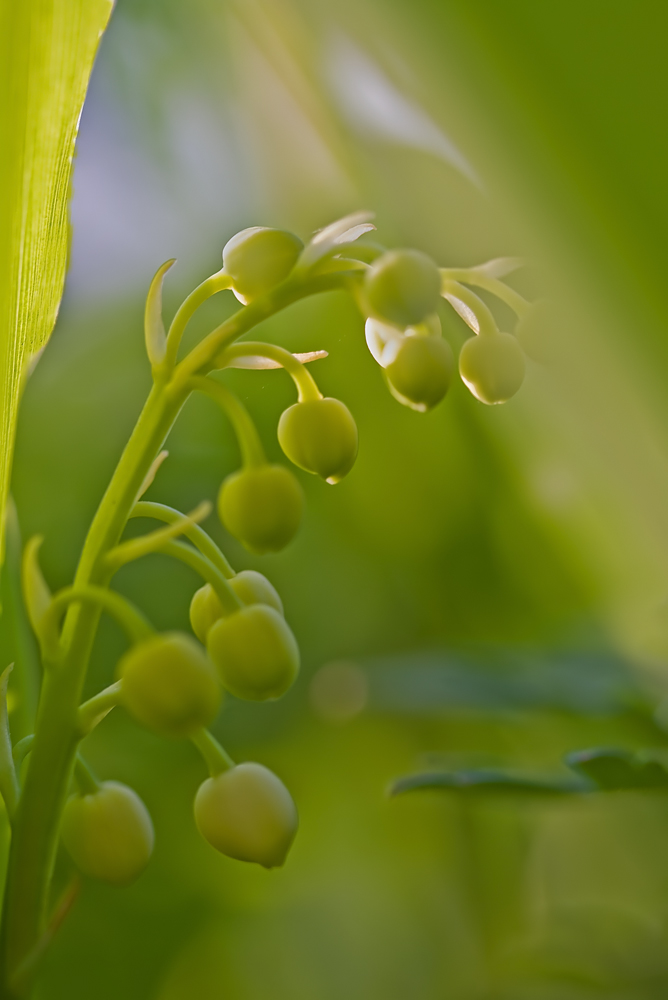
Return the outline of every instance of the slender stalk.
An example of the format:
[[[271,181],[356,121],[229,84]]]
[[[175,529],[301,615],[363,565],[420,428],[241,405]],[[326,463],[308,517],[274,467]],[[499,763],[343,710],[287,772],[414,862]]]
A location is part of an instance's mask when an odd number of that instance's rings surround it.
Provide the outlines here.
[[[190,737],[192,742],[200,752],[208,767],[210,776],[214,777],[234,767],[235,763],[216,739],[207,729],[202,728]]]
[[[308,400],[321,399],[322,396],[313,377],[303,364],[293,354],[277,345],[258,342],[243,342],[226,348],[215,360],[216,365],[223,369],[232,361],[240,357],[251,356],[265,357],[280,364],[292,378],[297,388],[300,402]]]
[[[234,577],[235,573],[223,553],[206,532],[199,525],[191,524],[182,532],[198,549],[228,580]],[[169,524],[179,520],[182,516],[178,510],[159,503],[147,501],[138,501],[130,513],[130,518],[145,517],[164,521]]]
[[[234,393],[221,383],[206,377],[195,377],[189,381],[189,386],[195,391],[202,392],[214,400],[227,416],[233,427],[241,453],[243,465],[247,467],[257,467],[266,464],[266,458],[259,434],[246,408]]]
[[[159,551],[183,562],[191,567],[212,587],[220,601],[226,614],[230,614],[243,608],[243,604],[231,587],[227,579],[197,550],[183,543],[168,541],[161,546]]]
[[[38,945],[45,932],[48,896],[60,822],[80,738],[78,712],[88,663],[101,612],[98,604],[79,602],[68,607],[61,639],[62,656],[56,666],[45,673],[25,782],[16,813],[7,874],[0,945],[0,1000],[17,1000],[30,994],[29,976],[21,979],[22,986],[15,986],[16,974]],[[289,281],[239,311],[198,344],[174,370],[169,381],[156,380],[93,519],[81,555],[74,582],[76,588],[108,585],[111,571],[105,562],[106,553],[117,544],[149,471],[189,393],[188,382],[193,375],[206,373],[222,348],[260,322],[304,296],[345,287],[356,279],[354,273],[341,272],[304,281]]]
[[[455,310],[461,313],[454,304],[453,300],[463,303],[466,308],[473,316],[477,323],[478,329],[474,328],[467,317],[462,316],[467,324],[473,328],[476,333],[484,336],[498,334],[498,329],[494,317],[487,305],[472,291],[456,281],[448,280],[443,278],[441,288],[441,295],[448,300]]]
[[[497,278],[492,277],[477,268],[461,269],[441,269],[441,274],[443,279],[480,287],[493,294],[504,302],[520,317],[529,309],[530,303],[513,289]]]

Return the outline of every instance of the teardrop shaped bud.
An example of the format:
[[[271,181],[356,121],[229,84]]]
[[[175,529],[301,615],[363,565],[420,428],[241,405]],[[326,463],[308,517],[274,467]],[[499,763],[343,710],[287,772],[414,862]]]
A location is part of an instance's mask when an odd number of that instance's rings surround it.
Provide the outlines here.
[[[438,404],[445,396],[450,385],[454,366],[454,356],[448,343],[441,337],[405,336],[401,342],[394,359],[385,369],[391,392],[399,402],[421,412],[426,412]]]
[[[294,266],[303,248],[303,242],[295,235],[285,231],[263,227],[253,227],[242,231],[230,239],[223,249],[223,266],[226,273],[231,277],[234,291],[241,300],[247,302],[260,295],[269,291],[288,277]]]
[[[459,361],[460,376],[475,397],[485,404],[494,404],[505,402],[517,392],[523,381],[526,367],[523,353],[517,341],[511,334],[498,333],[491,335],[477,335],[466,341],[461,350]]]
[[[280,595],[265,576],[254,570],[244,570],[228,581],[231,587],[245,605],[267,604],[283,615],[283,607]],[[190,607],[190,619],[193,630],[200,641],[204,644],[209,630],[215,622],[226,614],[218,597],[210,584],[206,584],[193,595]]]
[[[83,795],[76,794],[69,798],[64,807],[61,825],[61,836],[65,847],[82,874],[116,885],[126,885],[132,882],[142,873],[151,856],[154,843],[154,832],[150,816],[143,802],[133,790],[117,781],[102,782],[97,792]]]
[[[427,316],[436,312],[440,299],[441,279],[438,267],[430,257],[420,251],[408,249],[388,251],[376,260],[367,270],[364,286],[365,297],[371,314],[380,320],[404,328],[423,321]]]
[[[337,483],[350,471],[356,459],[358,448],[358,433],[354,419],[345,404],[335,398],[322,398],[296,403],[282,413],[278,426],[278,440],[285,454],[294,464],[308,472],[319,475],[330,483]]]
[[[284,466],[267,464],[255,467],[247,467],[227,477],[221,487],[218,499],[218,508],[220,519],[227,530],[251,551],[259,554],[280,551],[292,540],[300,525],[304,503],[303,492],[294,475]]]
[[[261,764],[246,762],[207,780],[199,787],[194,804],[195,823],[202,836],[220,853],[237,860],[256,863],[268,868],[279,867],[283,865],[298,828],[298,814],[290,793],[277,776]]]
[[[239,699],[259,701],[279,698],[291,687],[299,671],[299,650],[294,635],[279,612],[265,604],[253,604],[218,620],[210,629],[207,636],[207,648],[224,687]]]
[[[217,713],[221,699],[221,693],[214,667],[200,644],[186,634],[172,632],[157,635],[134,646],[119,661],[118,672],[122,680],[122,702],[133,717],[147,728],[167,737],[179,738],[189,736],[202,727],[209,725]]]

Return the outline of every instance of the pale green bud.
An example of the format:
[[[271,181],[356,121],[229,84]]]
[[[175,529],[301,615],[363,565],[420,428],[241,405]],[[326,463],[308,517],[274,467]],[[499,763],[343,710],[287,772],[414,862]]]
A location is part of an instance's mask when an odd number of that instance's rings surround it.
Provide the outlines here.
[[[218,851],[227,856],[238,860],[257,863],[267,868],[282,866],[296,834],[298,825],[298,814],[290,793],[278,777],[262,765],[248,762],[237,765],[231,769],[205,781],[198,790],[194,805],[195,822],[202,836]]]
[[[113,780],[101,783],[99,791],[83,795],[76,794],[69,798],[64,808],[61,825],[61,834],[64,845],[78,868],[84,875],[116,885],[126,885],[134,881],[142,872],[148,863],[153,849],[154,833],[150,816],[140,797],[128,787]]]

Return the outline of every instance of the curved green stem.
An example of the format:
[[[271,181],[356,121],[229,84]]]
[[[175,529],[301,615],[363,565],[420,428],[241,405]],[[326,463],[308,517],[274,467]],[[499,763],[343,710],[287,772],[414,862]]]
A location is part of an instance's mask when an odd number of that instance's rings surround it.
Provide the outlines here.
[[[74,776],[81,795],[90,795],[95,794],[100,791],[100,783],[90,768],[83,759],[80,753],[77,753],[75,763],[74,772]]]
[[[191,524],[183,531],[183,535],[191,540],[198,549],[222,574],[225,578],[230,579],[236,575],[223,553],[207,533],[199,525]],[[130,513],[129,518],[146,517],[164,521],[170,524],[180,520],[183,516],[178,510],[156,502],[144,501],[138,501]]]
[[[210,584],[218,597],[226,614],[230,614],[242,608],[243,604],[231,587],[228,581],[213,564],[198,551],[190,546],[179,542],[170,541],[163,544],[159,551],[187,564],[198,573],[206,582]]]
[[[441,295],[447,299],[456,311],[461,314],[452,300],[460,301],[472,315],[478,326],[477,331],[466,316],[462,316],[466,323],[473,328],[475,332],[481,335],[494,335],[499,333],[495,319],[489,308],[480,297],[460,283],[443,278],[441,288]]]
[[[214,360],[224,347],[266,319],[302,298],[327,291],[349,289],[352,293],[361,281],[360,272],[353,271],[326,274],[313,277],[289,279],[267,294],[252,301],[215,329],[197,345],[175,368],[172,382],[175,392],[182,391],[190,377],[196,374],[207,374],[214,366]]]
[[[152,636],[156,631],[143,614],[121,595],[105,588],[92,585],[78,587],[76,585],[64,589],[55,594],[48,609],[41,622],[44,633],[50,640],[55,653],[58,641],[58,625],[64,610],[74,602],[92,604],[106,610],[122,627],[132,642],[140,642]]]
[[[185,533],[189,526],[196,525],[198,521],[206,518],[211,512],[212,506],[209,501],[203,501],[190,515],[182,515],[165,527],[136,538],[131,539],[118,545],[107,554],[105,560],[109,568],[115,573],[121,566],[154,552],[159,551],[162,543]]]
[[[210,776],[214,777],[234,767],[235,763],[220,744],[207,729],[202,728],[190,737],[192,742],[200,752],[209,769]]]
[[[188,295],[175,314],[168,333],[163,369],[165,373],[169,374],[176,363],[179,346],[187,324],[199,307],[214,294],[231,288],[231,279],[222,269],[206,279],[192,292]]]
[[[295,356],[285,349],[277,345],[259,342],[242,342],[226,348],[215,360],[216,367],[224,368],[232,361],[240,357],[255,356],[267,358],[278,363],[286,370],[293,380],[298,390],[298,397],[300,402],[323,398],[313,377],[304,365]]]
[[[477,286],[490,292],[507,304],[519,317],[523,316],[530,307],[530,303],[502,281],[474,268],[468,269],[441,269],[442,280],[451,281]]]
[[[221,383],[210,378],[204,377],[193,377],[188,384],[193,391],[198,391],[210,396],[221,408],[232,424],[240,447],[243,465],[247,467],[256,467],[266,464],[266,459],[262,443],[254,423],[247,410],[235,394]]]

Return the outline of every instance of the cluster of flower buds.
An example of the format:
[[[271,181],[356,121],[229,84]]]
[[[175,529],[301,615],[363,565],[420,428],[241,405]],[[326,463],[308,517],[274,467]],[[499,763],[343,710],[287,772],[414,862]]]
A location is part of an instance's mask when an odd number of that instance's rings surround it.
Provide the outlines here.
[[[235,574],[222,553],[191,516],[138,500],[131,515],[161,518],[169,526],[119,545],[105,556],[111,570],[150,551],[162,551],[188,562],[208,581],[193,595],[189,617],[195,637],[179,632],[156,633],[120,596],[107,593],[106,605],[128,628],[134,642],[118,664],[117,683],[80,708],[84,718],[97,720],[120,702],[139,724],[166,738],[191,738],[209,764],[210,776],[197,791],[194,807],[197,829],[214,848],[230,857],[271,867],[282,864],[297,830],[297,812],[289,792],[276,776],[258,763],[234,764],[207,730],[219,711],[224,692],[255,702],[281,698],[293,684],[299,671],[299,651],[277,591],[261,573],[248,570]],[[235,235],[223,249],[223,268],[186,298],[166,338],[161,317],[161,282],[170,262],[159,269],[148,296],[146,315],[147,346],[156,379],[170,359],[175,365],[178,336],[196,307],[216,290],[231,289],[238,300],[262,317],[305,294],[327,287],[349,287],[364,313],[367,347],[384,372],[390,391],[400,403],[424,413],[438,404],[448,392],[456,365],[452,350],[442,333],[439,309],[444,298],[474,331],[460,351],[459,374],[474,395],[485,404],[502,403],[519,390],[526,368],[518,337],[532,354],[540,303],[532,306],[501,280],[521,262],[506,258],[470,269],[440,269],[429,256],[416,250],[386,250],[375,244],[357,245],[357,239],[374,228],[365,213],[338,222],[318,233],[307,246],[291,233],[257,226]],[[358,430],[349,409],[338,399],[323,397],[305,364],[325,354],[293,355],[277,345],[221,338],[218,351],[189,378],[188,390],[209,394],[231,421],[239,441],[243,466],[223,480],[218,497],[218,512],[223,526],[254,554],[280,551],[296,536],[305,502],[300,482],[287,467],[267,462],[256,428],[241,401],[221,381],[207,377],[211,371],[235,367],[284,368],[296,384],[299,399],[281,415],[276,433],[284,454],[297,467],[335,485],[352,470],[358,451]],[[61,838],[82,872],[120,885],[139,875],[152,852],[153,832],[148,812],[133,791],[115,782],[97,783],[81,761],[78,793],[66,803]],[[490,309],[469,287],[478,286],[502,299],[518,316],[517,336],[499,331]],[[36,630],[45,643],[44,581],[30,582],[38,572],[35,545],[29,552],[26,594],[37,594]],[[101,588],[73,589],[59,600],[99,600]],[[179,534],[187,535],[193,546],[172,540]]]

